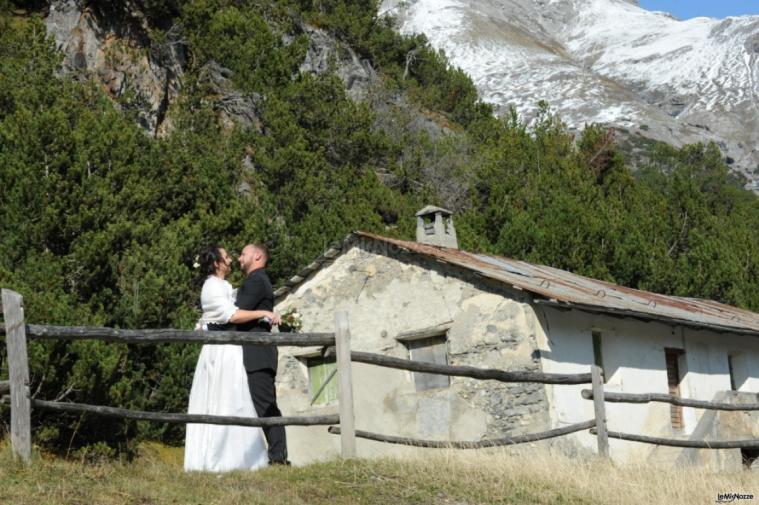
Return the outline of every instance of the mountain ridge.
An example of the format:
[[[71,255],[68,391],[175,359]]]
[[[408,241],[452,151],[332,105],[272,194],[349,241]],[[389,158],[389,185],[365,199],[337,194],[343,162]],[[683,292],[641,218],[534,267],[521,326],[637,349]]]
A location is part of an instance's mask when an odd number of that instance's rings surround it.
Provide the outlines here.
[[[502,111],[513,105],[524,117],[533,117],[542,99],[556,109],[571,128],[580,129],[585,122],[607,124],[630,133],[680,146],[700,142],[716,142],[734,172],[745,176],[747,189],[759,190],[759,70],[759,16],[743,16],[723,19],[699,18],[681,21],[666,13],[645,11],[633,0],[417,0],[407,1],[383,0],[381,13],[396,16],[401,33],[425,33],[433,46],[444,51],[449,59],[472,77],[483,99],[497,106]]]

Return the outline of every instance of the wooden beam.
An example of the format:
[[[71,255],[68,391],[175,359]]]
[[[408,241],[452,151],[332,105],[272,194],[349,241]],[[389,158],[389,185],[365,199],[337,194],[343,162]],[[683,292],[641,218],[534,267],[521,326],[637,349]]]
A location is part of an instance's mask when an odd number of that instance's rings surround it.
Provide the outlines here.
[[[45,401],[33,399],[31,403],[33,408],[62,412],[88,413],[110,417],[180,424],[195,423],[201,424],[232,425],[256,427],[295,425],[302,426],[325,425],[337,424],[339,420],[338,415],[291,417],[276,417],[254,418],[231,416],[222,416],[180,413],[165,413],[140,411],[118,408],[75,403]]]
[[[751,449],[759,449],[759,439],[755,439],[728,441],[708,441],[682,440],[661,438],[610,431],[608,431],[608,437],[617,439],[665,446],[700,449],[738,449],[742,448]],[[589,431],[596,436],[597,430],[594,428]]]
[[[550,374],[535,372],[504,371],[497,369],[487,369],[461,365],[446,365],[415,361],[366,352],[351,351],[351,361],[386,367],[411,371],[473,378],[483,380],[494,380],[502,382],[517,383],[533,382],[547,384],[584,384],[591,383],[591,373],[577,374]],[[334,356],[334,348],[327,348],[324,356]]]
[[[400,341],[409,341],[427,338],[441,335],[446,333],[453,325],[453,321],[449,321],[434,326],[403,332],[398,334],[395,338]]]
[[[596,365],[591,365],[592,383],[594,410],[597,433],[597,445],[598,455],[603,458],[609,458],[609,446],[606,425],[606,417],[604,400],[603,373],[601,368]]]
[[[22,296],[16,292],[3,288],[1,294],[6,335],[6,342],[9,371],[9,383],[11,402],[11,444],[14,455],[27,464],[31,457],[31,427],[30,416],[31,410],[29,398],[29,374],[27,348]]]
[[[295,346],[301,347],[310,346],[330,346],[335,344],[334,333],[266,333],[227,331],[216,331],[212,332],[170,329],[118,329],[103,327],[89,327],[83,326],[73,327],[42,325],[27,325],[27,332],[30,337],[38,339],[87,340],[95,339],[119,343],[142,343],[147,344],[178,343],[227,344]]]
[[[513,436],[489,440],[475,441],[443,441],[425,440],[385,435],[359,430],[355,432],[357,437],[375,441],[426,448],[461,449],[474,449],[504,446],[532,442],[561,436],[591,428],[595,425],[595,419],[568,426],[537,433]],[[340,428],[332,426],[327,430],[333,434],[340,434]]]
[[[347,312],[341,311],[335,313],[336,358],[338,374],[338,394],[341,437],[341,452],[343,458],[355,458],[357,454],[355,436],[355,424],[353,398],[349,321]]]
[[[652,393],[635,394],[631,393],[609,392],[605,392],[605,402],[622,403],[643,403],[656,402],[667,403],[687,407],[711,410],[738,411],[754,411],[759,410],[759,403],[750,403],[742,404],[724,403],[687,399],[668,394]],[[581,392],[583,398],[588,399],[593,399],[593,392],[584,388]]]

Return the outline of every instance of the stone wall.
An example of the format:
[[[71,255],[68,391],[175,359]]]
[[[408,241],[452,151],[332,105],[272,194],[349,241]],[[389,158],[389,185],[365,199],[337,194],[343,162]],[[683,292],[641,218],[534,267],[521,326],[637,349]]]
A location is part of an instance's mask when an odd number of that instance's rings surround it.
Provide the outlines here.
[[[516,370],[541,370],[535,331],[541,331],[532,308],[522,294],[445,264],[370,241],[356,245],[318,272],[277,304],[279,312],[295,305],[304,316],[304,331],[334,331],[334,312],[344,309],[349,314],[353,349],[409,358],[408,347],[395,337],[403,333],[442,325],[447,328],[447,355],[450,364]],[[479,440],[546,429],[550,420],[544,386],[536,384],[508,384],[451,377],[450,387],[417,392],[412,373],[355,363],[356,428],[385,434],[442,440]],[[317,353],[318,349],[281,348],[280,352],[279,389],[282,409],[288,416],[336,412],[336,404],[310,407],[307,370],[304,355]],[[325,433],[322,428],[288,428],[290,452],[294,462],[303,463],[339,454],[339,438]],[[359,456],[370,456],[404,450],[396,446],[359,441]]]

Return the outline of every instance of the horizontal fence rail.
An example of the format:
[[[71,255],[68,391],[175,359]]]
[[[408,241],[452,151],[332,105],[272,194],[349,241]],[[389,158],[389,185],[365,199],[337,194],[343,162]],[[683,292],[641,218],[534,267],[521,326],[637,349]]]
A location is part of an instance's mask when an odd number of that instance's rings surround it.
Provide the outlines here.
[[[0,381],[0,396],[2,396],[10,393],[10,381],[5,380],[7,381]]]
[[[295,425],[302,426],[331,425],[339,423],[338,414],[319,416],[285,417],[263,417],[257,418],[178,413],[165,413],[141,411],[110,407],[75,403],[57,402],[31,399],[32,408],[64,412],[89,413],[110,417],[181,424],[191,423],[256,427]]]
[[[493,380],[512,383],[534,382],[546,384],[563,384],[570,385],[591,383],[591,373],[579,374],[550,374],[534,372],[505,371],[497,369],[490,369],[459,365],[444,365],[398,358],[367,352],[351,351],[351,361],[355,362],[375,365],[383,367],[406,370],[416,372],[430,373],[451,376],[468,377],[483,380]],[[334,356],[334,350],[330,347],[325,352],[325,357]]]
[[[607,437],[616,439],[650,444],[683,448],[706,449],[759,449],[759,439],[754,439],[730,441],[708,441],[684,440],[661,438],[617,432],[613,431],[607,431]],[[598,430],[591,428],[590,433],[596,435]]]
[[[589,429],[595,426],[595,419],[583,422],[542,432],[488,440],[476,441],[446,441],[424,440],[402,437],[385,435],[359,430],[355,432],[355,437],[381,442],[427,448],[458,449],[476,449],[520,444],[553,438]],[[328,432],[337,435],[341,433],[338,427],[329,427]]]
[[[99,340],[117,343],[137,344],[184,343],[220,344],[257,345],[298,346],[330,346],[335,345],[335,338],[334,333],[265,333],[226,331],[205,331],[166,329],[144,329],[140,330],[82,326],[74,327],[43,325],[26,325],[26,337],[36,339],[77,340]]]
[[[667,403],[679,406],[712,410],[735,411],[754,411],[759,410],[759,403],[752,403],[740,404],[713,402],[698,400],[687,399],[668,394],[652,393],[645,393],[641,394],[610,392],[605,391],[604,398],[606,402],[623,403],[633,403],[637,404],[653,402]],[[593,399],[593,394],[591,390],[583,389],[581,392],[583,399]]]

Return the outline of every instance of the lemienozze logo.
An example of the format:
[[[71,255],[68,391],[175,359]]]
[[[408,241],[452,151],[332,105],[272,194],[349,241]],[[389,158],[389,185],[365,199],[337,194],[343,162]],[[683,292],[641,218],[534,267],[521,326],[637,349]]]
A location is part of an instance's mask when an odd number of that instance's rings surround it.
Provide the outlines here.
[[[725,493],[723,494],[718,494],[716,503],[726,504],[724,503],[731,503],[737,500],[753,500],[755,495],[751,494],[729,493]]]

